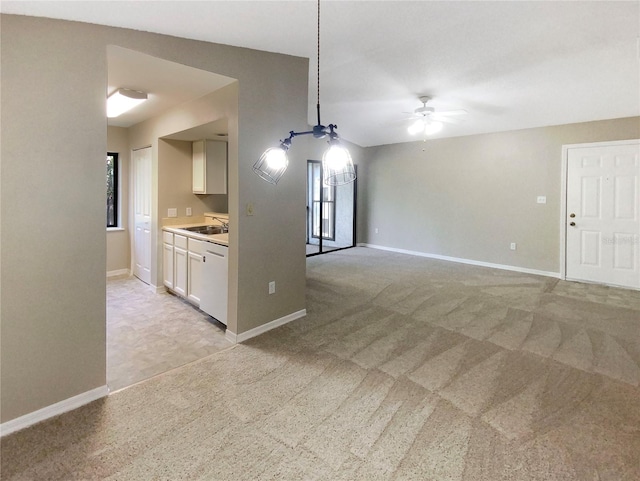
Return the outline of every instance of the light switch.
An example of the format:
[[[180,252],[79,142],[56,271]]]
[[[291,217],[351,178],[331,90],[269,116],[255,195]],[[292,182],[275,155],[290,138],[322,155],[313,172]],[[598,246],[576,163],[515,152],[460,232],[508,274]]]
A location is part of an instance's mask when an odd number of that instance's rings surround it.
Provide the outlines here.
[[[191,207],[187,207],[186,210],[186,216],[192,216],[192,209]]]
[[[177,217],[177,208],[169,208],[168,211],[168,217]]]
[[[254,214],[254,204],[251,202],[246,204],[246,215],[249,216],[253,216]]]

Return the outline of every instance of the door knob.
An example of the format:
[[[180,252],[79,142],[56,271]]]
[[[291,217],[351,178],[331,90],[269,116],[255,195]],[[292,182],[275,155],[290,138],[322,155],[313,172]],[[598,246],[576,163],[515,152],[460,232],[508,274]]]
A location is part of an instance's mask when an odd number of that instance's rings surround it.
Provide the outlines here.
[[[575,213],[571,213],[569,217],[574,218],[575,218],[576,214],[575,216]]]
[[[573,227],[574,226],[577,224],[575,222],[571,222],[569,225]]]

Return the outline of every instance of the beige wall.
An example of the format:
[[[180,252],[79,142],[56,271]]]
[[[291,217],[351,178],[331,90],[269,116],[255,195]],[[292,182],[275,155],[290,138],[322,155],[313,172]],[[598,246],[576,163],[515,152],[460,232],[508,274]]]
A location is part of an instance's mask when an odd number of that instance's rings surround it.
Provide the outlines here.
[[[128,129],[119,127],[108,126],[107,129],[107,152],[118,152],[119,172],[119,194],[120,192],[119,204],[120,220],[119,225],[122,230],[107,230],[106,239],[107,248],[106,257],[107,273],[125,270],[129,270],[131,261],[130,250],[130,231],[128,227],[129,211],[129,165],[130,153],[128,137]]]
[[[367,148],[367,159],[361,171],[360,223],[359,240],[370,244],[555,273],[559,273],[562,145],[567,144],[640,138],[640,118],[622,119],[584,123],[375,147]],[[536,204],[536,196],[547,196],[547,204]],[[508,249],[511,242],[517,242],[517,251]]]
[[[227,195],[220,194],[198,195],[192,193],[192,141],[160,139],[158,155],[162,171],[163,187],[159,191],[159,216],[163,218],[168,216],[167,208],[177,208],[178,217],[185,217],[187,208],[192,208],[192,216],[201,216],[206,212],[219,212],[223,213],[228,211]]]
[[[300,58],[123,29],[21,16],[1,15],[1,147],[2,167],[1,190],[1,347],[1,422],[7,421],[106,384],[105,326],[106,240],[104,221],[104,157],[107,147],[105,104],[107,81],[107,45],[115,45],[238,79],[237,115],[230,122],[229,210],[231,223],[237,227],[230,234],[230,314],[237,334],[305,308],[304,202],[305,181],[303,157],[292,158],[291,174],[276,187],[263,182],[250,169],[263,150],[290,131],[306,128],[308,60]],[[211,111],[191,109],[189,124],[205,123],[212,118]],[[268,281],[278,280],[278,294],[267,296]],[[244,206],[251,201],[256,207],[255,216],[244,216]],[[159,215],[156,192],[155,220]],[[157,141],[153,156],[157,163]]]
[[[3,422],[105,384],[105,293],[106,283],[105,178],[104,159],[107,148],[104,97],[107,76],[105,52],[98,50],[88,35],[92,29],[84,26],[61,29],[59,24],[47,21],[33,22],[25,17],[5,17],[1,17],[1,155],[2,161],[1,192],[1,277],[0,310],[1,418]]]

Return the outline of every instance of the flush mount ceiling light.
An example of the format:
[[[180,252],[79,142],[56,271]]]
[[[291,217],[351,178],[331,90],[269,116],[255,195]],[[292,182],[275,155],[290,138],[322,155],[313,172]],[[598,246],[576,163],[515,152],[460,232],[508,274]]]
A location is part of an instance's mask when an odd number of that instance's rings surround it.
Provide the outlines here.
[[[354,181],[356,177],[354,165],[348,150],[340,142],[339,137],[336,131],[338,125],[332,124],[325,126],[321,124],[320,115],[320,0],[317,1],[317,119],[317,123],[311,131],[299,132],[289,131],[289,137],[281,141],[279,146],[268,148],[253,166],[254,172],[264,180],[276,185],[285,172],[288,166],[288,159],[287,152],[291,146],[293,137],[312,134],[314,138],[320,139],[328,138],[329,147],[323,156],[322,160],[324,183],[328,185],[343,185]]]
[[[112,118],[116,117],[130,110],[144,101],[148,98],[147,94],[142,92],[121,88],[119,88],[110,95],[107,99],[107,117]]]

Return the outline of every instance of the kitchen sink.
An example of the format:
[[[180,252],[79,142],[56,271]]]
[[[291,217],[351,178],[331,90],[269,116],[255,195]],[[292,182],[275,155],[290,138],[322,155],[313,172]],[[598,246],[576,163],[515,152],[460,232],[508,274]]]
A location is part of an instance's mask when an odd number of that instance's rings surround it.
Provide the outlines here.
[[[207,225],[202,226],[197,226],[185,228],[183,229],[192,232],[206,235],[223,234],[228,232],[228,228],[221,226]]]

